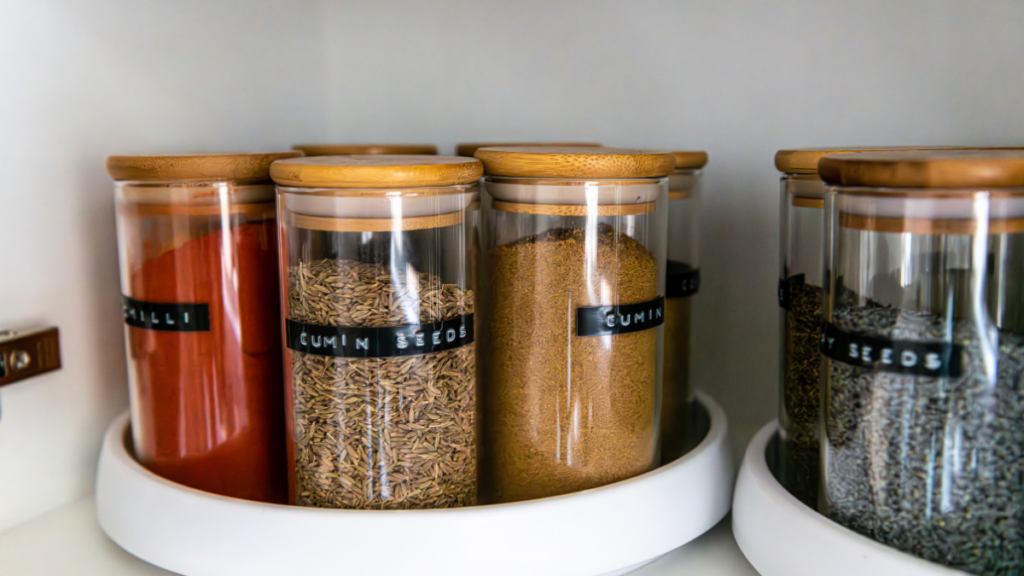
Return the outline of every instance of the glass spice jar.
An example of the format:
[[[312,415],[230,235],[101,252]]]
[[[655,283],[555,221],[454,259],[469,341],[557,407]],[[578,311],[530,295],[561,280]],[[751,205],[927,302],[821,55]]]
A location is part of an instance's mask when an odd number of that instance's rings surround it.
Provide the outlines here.
[[[1024,563],[1024,380],[1024,151],[942,150],[867,153],[824,157],[818,170],[829,187],[825,199],[827,248],[824,321],[821,336],[824,378],[823,495],[829,517],[869,537],[931,561],[978,574],[1020,574]]]
[[[563,494],[611,483],[649,471],[657,463],[662,367],[668,176],[674,168],[672,153],[593,147],[501,147],[478,149],[476,155],[484,164],[479,318],[484,452],[481,477],[491,502],[510,502]]]
[[[661,410],[661,460],[666,463],[675,460],[684,454],[689,446],[688,413],[690,406],[691,303],[700,286],[700,272],[698,264],[699,200],[701,172],[709,157],[705,151],[675,151],[675,169],[669,177],[669,185],[666,286],[665,293],[665,350]]]
[[[819,440],[821,360],[818,343],[821,320],[824,247],[823,236],[824,227],[823,214],[825,186],[818,174],[818,163],[825,155],[879,151],[941,148],[942,147],[845,147],[786,149],[777,151],[775,166],[781,173],[780,250],[780,278],[778,288],[781,330],[779,376],[780,387],[778,420],[780,437],[775,462],[775,472],[780,482],[793,495],[809,507],[817,508],[820,458]]]
[[[107,171],[116,181],[115,192],[134,454],[145,467],[168,479],[197,489],[244,499],[283,503],[285,499],[282,380],[274,189],[269,177],[269,164],[278,159],[301,156],[301,151],[263,154],[219,154],[160,156],[110,156]]]
[[[277,183],[282,240],[281,274],[284,296],[290,501],[303,506],[358,509],[412,509],[461,507],[477,503],[477,409],[473,308],[466,212],[476,196],[482,168],[478,160],[452,157],[393,155],[304,157],[275,163],[270,172]]]
[[[308,157],[315,156],[378,155],[437,155],[437,146],[430,144],[332,144],[300,144],[293,146],[293,149],[301,151]]]

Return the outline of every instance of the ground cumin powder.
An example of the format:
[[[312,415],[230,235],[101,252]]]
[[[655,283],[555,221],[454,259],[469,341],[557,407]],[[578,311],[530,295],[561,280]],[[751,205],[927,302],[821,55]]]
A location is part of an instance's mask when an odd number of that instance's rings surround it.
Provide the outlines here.
[[[483,317],[478,326],[480,341],[487,353],[480,357],[484,450],[481,482],[491,502],[511,502],[568,493],[603,485],[640,474],[654,466],[655,454],[657,329],[610,336],[576,337],[576,310],[580,307],[641,303],[658,297],[658,268],[654,255],[639,242],[602,224],[593,238],[580,228],[561,228],[492,249],[486,253]]]

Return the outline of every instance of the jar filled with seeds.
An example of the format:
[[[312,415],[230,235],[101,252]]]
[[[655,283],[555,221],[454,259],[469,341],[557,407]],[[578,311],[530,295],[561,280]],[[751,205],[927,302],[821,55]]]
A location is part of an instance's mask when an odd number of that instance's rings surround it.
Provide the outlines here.
[[[837,522],[877,540],[926,559],[976,574],[1024,574],[1024,293],[1024,151],[941,150],[867,153],[824,157],[818,169],[829,188],[825,198],[827,251],[821,348],[824,376],[823,496],[826,513]]]
[[[307,156],[366,155],[437,155],[437,146],[430,144],[380,144],[366,143],[362,144],[326,143],[319,144],[300,144],[293,146],[293,149],[302,151]]]
[[[821,322],[823,271],[823,212],[825,187],[818,173],[818,163],[825,155],[889,150],[932,149],[936,147],[833,147],[825,148],[784,149],[777,152],[774,163],[781,173],[780,258],[781,269],[778,290],[782,336],[780,347],[779,439],[775,474],[789,492],[810,507],[817,508],[819,476],[820,364],[818,339]]]
[[[461,507],[477,503],[477,401],[474,346],[474,296],[471,283],[466,211],[476,196],[482,167],[475,159],[437,156],[357,155],[304,158],[274,163],[270,172],[278,186],[278,203],[282,234],[281,272],[284,294],[289,470],[292,503],[305,506],[357,509],[415,509]]]
[[[702,169],[707,162],[707,153],[703,151],[676,151],[675,155],[675,170],[669,177],[669,221],[667,239],[667,260],[665,302],[665,347],[661,426],[661,457],[663,462],[673,461],[684,454],[688,446],[688,414],[690,401],[691,303],[700,286],[700,273],[698,265],[699,200],[700,178]]]
[[[134,456],[149,470],[179,484],[221,495],[265,502],[283,503],[287,500],[283,414],[279,283],[277,279],[277,230],[274,188],[268,172],[274,160],[301,156],[301,152],[238,154],[194,154],[147,156],[112,156],[106,161],[109,174],[116,180],[115,197]]]
[[[484,457],[481,476],[490,502],[510,502],[563,494],[616,482],[646,472],[657,462],[662,368],[668,177],[675,162],[670,152],[584,147],[498,147],[478,149],[476,155],[484,164],[479,318]]]

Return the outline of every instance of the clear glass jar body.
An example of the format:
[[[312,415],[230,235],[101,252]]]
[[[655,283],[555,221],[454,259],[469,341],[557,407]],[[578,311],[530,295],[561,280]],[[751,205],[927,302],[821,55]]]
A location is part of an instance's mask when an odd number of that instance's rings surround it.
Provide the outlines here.
[[[282,380],[275,208],[272,185],[241,185],[231,182],[117,182],[116,208],[125,319],[134,452],[144,466],[168,479],[209,492],[246,499],[283,503],[285,499]]]
[[[701,285],[698,258],[700,170],[677,170],[669,178],[666,285],[665,294],[665,347],[661,411],[661,460],[667,463],[685,454],[689,442],[688,415],[691,397],[690,374],[692,300]]]
[[[567,493],[607,484],[646,472],[657,462],[662,366],[667,209],[667,180],[657,179],[602,181],[485,177],[483,186],[479,327],[484,445],[482,480],[490,502],[518,501]]]
[[[825,510],[834,520],[879,541],[927,559],[979,574],[1019,574],[1024,564],[1024,381],[1024,336],[1018,314],[1024,294],[1024,199],[1021,190],[950,191],[843,188],[829,190],[826,200],[828,261],[822,342],[824,381],[823,495]]]
[[[292,503],[306,506],[358,509],[415,509],[460,507],[477,503],[477,402],[472,287],[467,209],[478,192],[474,185],[398,190],[350,190],[279,187],[285,329],[289,484]]]
[[[781,336],[780,340],[779,409],[780,438],[776,463],[776,475],[789,492],[809,506],[816,507],[819,478],[820,360],[818,341],[822,306],[824,211],[824,182],[816,175],[784,174],[781,180],[780,243],[780,272],[779,291]]]

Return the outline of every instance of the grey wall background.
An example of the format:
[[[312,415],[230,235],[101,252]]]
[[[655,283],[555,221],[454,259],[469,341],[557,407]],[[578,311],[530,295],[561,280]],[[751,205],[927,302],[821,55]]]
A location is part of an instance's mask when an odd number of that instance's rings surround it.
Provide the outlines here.
[[[101,434],[109,419],[127,405],[110,182],[102,165],[109,153],[286,148],[298,141],[424,141],[450,151],[458,140],[586,139],[612,145],[709,150],[702,231],[704,285],[695,314],[697,382],[727,406],[740,444],[775,413],[777,354],[777,175],[771,162],[778,147],[917,143],[1024,144],[1024,3],[1019,0],[954,1],[950,0],[628,1],[580,0],[450,1],[376,0],[372,2],[239,0],[34,0],[0,0],[0,153],[6,166],[0,202],[0,328],[60,325],[65,369],[0,390],[0,530],[90,492]]]

